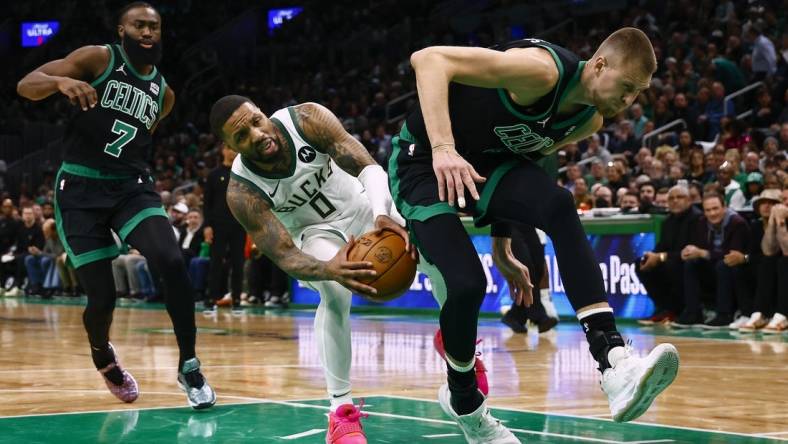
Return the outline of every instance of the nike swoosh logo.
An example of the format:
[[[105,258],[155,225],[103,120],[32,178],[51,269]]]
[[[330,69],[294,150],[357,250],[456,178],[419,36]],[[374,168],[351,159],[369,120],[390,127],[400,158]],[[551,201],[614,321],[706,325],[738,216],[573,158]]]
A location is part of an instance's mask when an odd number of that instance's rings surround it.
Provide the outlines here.
[[[273,191],[271,192],[270,197],[273,198],[277,191],[281,182],[282,181],[277,181],[277,184]]]

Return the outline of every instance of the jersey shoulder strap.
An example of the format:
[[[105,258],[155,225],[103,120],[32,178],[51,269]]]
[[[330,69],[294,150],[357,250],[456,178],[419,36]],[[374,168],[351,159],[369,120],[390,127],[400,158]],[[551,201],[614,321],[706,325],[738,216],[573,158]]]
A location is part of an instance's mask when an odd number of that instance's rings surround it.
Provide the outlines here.
[[[264,199],[273,208],[274,204],[268,192],[265,191],[266,186],[265,179],[257,174],[251,169],[249,167],[249,162],[244,159],[242,155],[239,154],[234,160],[231,169],[230,175],[231,179],[236,180],[244,184],[260,197]]]
[[[562,47],[540,39],[534,38],[526,38],[491,47],[491,49],[502,51],[514,48],[526,48],[537,47],[547,50],[555,62],[558,71],[559,77],[557,82],[553,89],[527,108],[539,110],[542,115],[549,116],[556,114],[562,97],[578,69],[580,62],[578,57],[570,51]],[[509,97],[509,104],[520,111],[526,113],[525,108],[515,103]],[[508,99],[508,93],[501,96],[506,96]]]
[[[94,88],[104,82],[111,74],[114,70],[116,61],[119,57],[116,52],[114,45],[108,44],[102,45],[107,48],[109,52],[109,60],[107,66],[100,76],[93,80],[90,84]]]

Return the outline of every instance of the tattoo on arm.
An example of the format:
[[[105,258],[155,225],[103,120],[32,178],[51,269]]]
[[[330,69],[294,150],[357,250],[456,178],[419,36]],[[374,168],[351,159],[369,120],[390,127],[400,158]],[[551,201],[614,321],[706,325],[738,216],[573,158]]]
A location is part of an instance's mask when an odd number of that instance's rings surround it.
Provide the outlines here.
[[[326,272],[325,263],[303,252],[295,246],[289,233],[271,210],[270,204],[260,195],[258,191],[239,181],[231,179],[228,185],[227,200],[230,210],[251,237],[257,248],[272,260],[284,271],[296,279],[307,281],[329,279]]]
[[[345,171],[354,176],[358,176],[365,167],[376,163],[364,146],[351,135],[347,133],[342,125],[334,114],[324,106],[314,103],[305,103],[294,107],[298,122],[309,142],[318,148],[326,151],[337,164]]]

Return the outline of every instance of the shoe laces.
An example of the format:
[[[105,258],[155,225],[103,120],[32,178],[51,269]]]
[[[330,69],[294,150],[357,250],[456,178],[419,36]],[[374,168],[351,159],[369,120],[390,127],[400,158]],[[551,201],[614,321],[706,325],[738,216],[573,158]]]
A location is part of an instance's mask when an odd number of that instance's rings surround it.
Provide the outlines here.
[[[360,420],[369,416],[368,414],[361,411],[364,405],[364,399],[361,399],[358,407],[352,405],[352,410],[348,409],[343,409],[340,416],[336,411],[332,416],[335,421],[332,428],[331,433],[332,436],[342,436],[349,433],[362,431]]]
[[[183,374],[184,378],[189,386],[193,388],[200,389],[202,388],[205,382],[204,377],[199,370],[195,370],[188,373]]]

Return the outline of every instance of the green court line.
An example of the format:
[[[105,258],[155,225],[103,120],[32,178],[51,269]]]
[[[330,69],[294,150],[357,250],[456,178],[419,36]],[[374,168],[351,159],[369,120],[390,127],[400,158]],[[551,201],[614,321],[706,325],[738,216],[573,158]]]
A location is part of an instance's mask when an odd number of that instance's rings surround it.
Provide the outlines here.
[[[222,404],[206,411],[195,411],[186,407],[37,415],[0,418],[0,443],[61,443],[65,440],[70,443],[144,443],[199,442],[270,443],[287,441],[297,443],[321,443],[324,439],[326,402],[323,398],[298,401],[279,401],[265,400],[261,402]],[[647,441],[685,443],[769,443],[778,440],[750,435],[637,423],[621,424],[594,418],[550,414],[521,410],[492,408],[493,414],[502,421],[522,440],[532,443],[606,443],[617,444]],[[429,435],[438,443],[452,444],[464,442],[457,427],[442,411],[435,401],[395,396],[366,396],[364,410],[371,415],[362,422],[370,443],[416,443],[428,441]],[[254,400],[258,398],[227,397]]]

